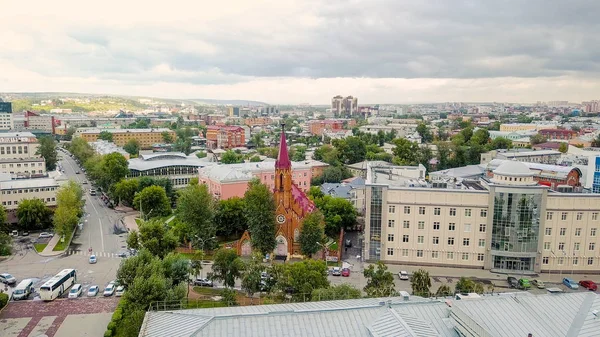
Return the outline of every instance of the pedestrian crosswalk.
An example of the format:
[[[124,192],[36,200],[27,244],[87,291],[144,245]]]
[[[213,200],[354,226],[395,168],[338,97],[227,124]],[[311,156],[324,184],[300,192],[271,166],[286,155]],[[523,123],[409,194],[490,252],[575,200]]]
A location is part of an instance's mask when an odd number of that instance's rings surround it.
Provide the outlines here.
[[[87,256],[96,255],[97,258],[121,258],[118,253],[102,252],[93,252],[77,250],[67,250],[64,255],[70,256],[71,255]]]

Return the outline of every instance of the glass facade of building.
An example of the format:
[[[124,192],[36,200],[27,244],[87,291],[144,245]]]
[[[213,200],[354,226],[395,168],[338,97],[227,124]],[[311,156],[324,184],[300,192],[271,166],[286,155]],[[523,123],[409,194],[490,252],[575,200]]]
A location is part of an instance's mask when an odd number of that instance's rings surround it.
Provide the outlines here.
[[[536,193],[518,193],[496,192],[494,196],[491,249],[494,256],[493,263],[493,268],[511,270],[533,270],[535,263],[535,257],[538,247],[542,194]]]
[[[369,247],[369,259],[374,260],[379,260],[381,256],[381,234],[382,212],[382,187],[372,187],[371,190],[370,221],[370,225],[369,238],[370,242]]]

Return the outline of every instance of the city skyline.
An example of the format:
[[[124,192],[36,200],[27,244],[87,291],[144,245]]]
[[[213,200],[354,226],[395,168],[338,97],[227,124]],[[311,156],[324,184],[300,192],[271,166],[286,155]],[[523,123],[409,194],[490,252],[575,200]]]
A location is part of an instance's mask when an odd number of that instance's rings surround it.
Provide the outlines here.
[[[325,105],[337,94],[352,95],[366,103],[489,102],[533,103],[539,101],[565,100],[579,102],[595,99],[600,86],[598,52],[595,48],[600,28],[593,15],[598,12],[600,4],[577,1],[568,3],[535,1],[524,3],[514,1],[473,3],[465,1],[430,4],[404,1],[277,1],[235,1],[227,6],[179,0],[154,6],[140,1],[119,2],[111,0],[98,4],[84,4],[69,0],[52,3],[39,3],[34,10],[26,4],[15,3],[0,14],[4,28],[0,34],[3,44],[0,54],[0,92],[76,92],[186,99],[198,98],[256,100],[277,104],[307,103]]]

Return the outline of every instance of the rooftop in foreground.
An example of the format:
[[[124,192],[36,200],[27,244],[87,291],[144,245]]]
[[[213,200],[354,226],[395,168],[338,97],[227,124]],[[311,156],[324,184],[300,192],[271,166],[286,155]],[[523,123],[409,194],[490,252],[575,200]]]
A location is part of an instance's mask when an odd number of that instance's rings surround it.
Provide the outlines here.
[[[484,296],[479,299],[461,300],[432,300],[416,297],[406,300],[400,297],[281,304],[271,305],[181,310],[177,311],[147,312],[139,336],[144,337],[182,336],[265,336],[383,336],[433,336],[456,337],[460,336],[521,337],[529,335],[549,337],[578,336],[585,337],[598,336],[600,321],[596,316],[600,307],[600,295],[588,292],[536,295],[524,292],[494,296]]]

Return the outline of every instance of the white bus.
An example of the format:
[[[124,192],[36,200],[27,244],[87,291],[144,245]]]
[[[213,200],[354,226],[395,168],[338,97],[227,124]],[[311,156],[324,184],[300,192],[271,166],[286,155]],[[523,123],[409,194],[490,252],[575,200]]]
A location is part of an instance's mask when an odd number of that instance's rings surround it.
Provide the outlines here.
[[[64,269],[56,275],[49,280],[44,283],[39,289],[40,296],[42,300],[47,301],[51,301],[55,299],[65,292],[71,286],[76,283],[76,270],[72,269]]]

